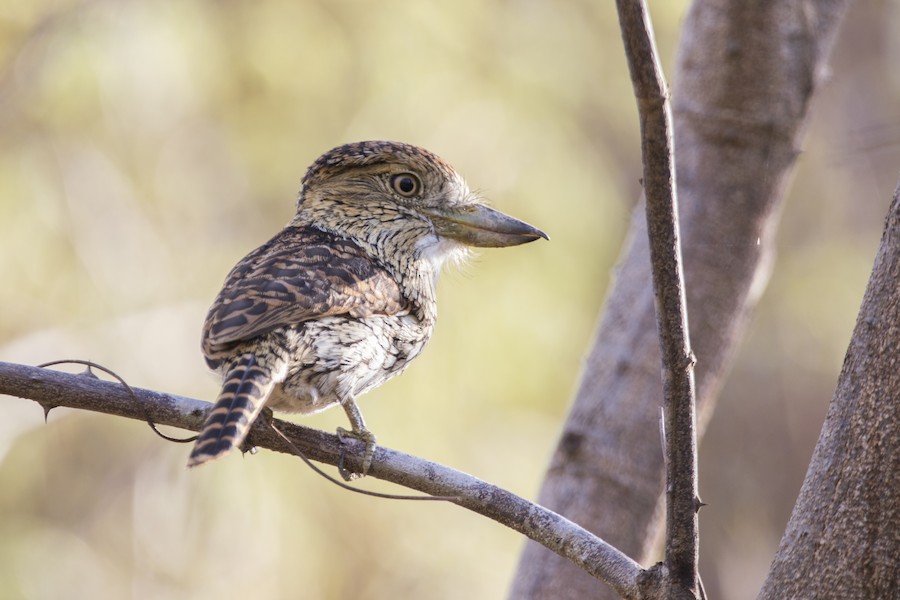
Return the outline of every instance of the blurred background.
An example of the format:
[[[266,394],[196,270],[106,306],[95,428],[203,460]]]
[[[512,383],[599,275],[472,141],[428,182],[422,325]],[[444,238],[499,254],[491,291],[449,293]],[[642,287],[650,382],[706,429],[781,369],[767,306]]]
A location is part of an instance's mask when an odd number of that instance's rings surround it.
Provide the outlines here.
[[[636,113],[612,2],[463,1],[451,3],[347,0],[230,2],[194,0],[33,0],[0,7],[0,294],[0,360],[31,364],[67,357],[90,359],[112,368],[134,385],[211,400],[219,389],[199,353],[199,331],[206,311],[231,265],[289,221],[300,179],[309,163],[332,146],[363,139],[395,139],[426,146],[456,166],[496,207],[547,230],[553,242],[481,253],[473,262],[445,274],[439,286],[441,318],[432,343],[406,374],[362,398],[362,410],[381,443],[471,473],[533,499],[566,412],[639,188],[640,164]],[[188,446],[165,443],[140,422],[56,408],[46,424],[39,405],[3,396],[0,404],[0,598],[436,598],[504,598],[523,542],[517,534],[453,506],[379,500],[346,493],[314,475],[296,459],[267,452],[230,459],[187,473]],[[701,448],[702,574],[711,598],[755,598],[791,510],[830,399],[900,167],[900,7],[890,0],[860,0],[853,5],[833,56],[831,77],[818,97],[778,238],[778,261]],[[670,74],[686,1],[651,2],[661,55]],[[342,411],[330,411],[303,422],[329,430],[345,423]],[[369,479],[362,487],[403,492]]]

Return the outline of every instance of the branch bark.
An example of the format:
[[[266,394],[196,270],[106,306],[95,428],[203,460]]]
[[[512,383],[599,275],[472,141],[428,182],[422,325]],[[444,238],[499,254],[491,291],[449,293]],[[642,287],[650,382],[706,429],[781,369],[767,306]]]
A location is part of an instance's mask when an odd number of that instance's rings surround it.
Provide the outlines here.
[[[675,164],[669,96],[658,55],[646,6],[642,0],[618,0],[617,5],[625,52],[638,106],[642,146],[643,180],[651,267],[662,368],[666,469],[666,554],[663,584],[669,598],[697,596],[698,590],[697,449],[694,375],[694,360],[690,344],[678,216]]]
[[[434,496],[455,497],[454,503],[498,522],[528,537],[571,561],[594,577],[606,582],[624,598],[638,598],[638,579],[642,573],[641,567],[627,556],[581,527],[561,516],[498,487],[447,467],[383,447],[378,447],[369,475]],[[196,431],[200,429],[212,404],[184,397],[134,387],[135,398],[121,385],[82,375],[75,375],[29,366],[0,362],[0,393],[35,400],[47,411],[62,406],[98,412]],[[309,459],[333,465],[340,460],[342,446],[337,436],[273,418],[273,424]],[[271,428],[257,421],[248,439],[252,446],[293,454],[293,449]],[[356,457],[362,455],[362,443],[357,443]],[[356,458],[349,461],[351,467],[360,467]]]
[[[746,322],[767,279],[778,211],[794,166],[812,98],[824,73],[826,59],[848,0],[823,0],[813,4],[800,0],[748,3],[729,0],[695,0],[685,21],[675,75],[674,130],[685,278],[693,348],[698,358],[696,378],[700,429],[713,408],[718,387]],[[640,562],[648,562],[662,521],[659,500],[664,489],[664,464],[657,427],[661,390],[646,228],[639,208],[633,216],[628,246],[616,272],[616,279],[585,367],[573,407],[550,464],[538,501],[596,532]],[[509,597],[517,600],[538,598],[571,599],[614,597],[608,590],[530,542],[526,547]]]
[[[900,365],[897,358],[900,347],[900,187],[899,183],[885,225],[884,233],[832,401],[801,491],[781,544],[759,598],[772,599],[799,597],[832,598],[894,598],[900,588],[900,427]]]

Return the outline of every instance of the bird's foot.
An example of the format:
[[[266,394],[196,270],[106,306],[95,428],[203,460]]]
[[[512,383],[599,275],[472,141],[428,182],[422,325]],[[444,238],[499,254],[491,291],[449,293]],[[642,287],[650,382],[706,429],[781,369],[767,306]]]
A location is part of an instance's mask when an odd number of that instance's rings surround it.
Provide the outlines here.
[[[340,474],[346,482],[362,478],[367,474],[373,460],[375,451],[377,447],[376,437],[372,432],[366,429],[353,431],[338,427],[337,432],[338,437],[342,444],[342,448],[337,467]],[[352,437],[358,439],[366,444],[362,460],[362,466],[361,471],[357,472],[352,471],[346,468],[344,464],[346,452],[346,447],[344,444],[346,437]]]

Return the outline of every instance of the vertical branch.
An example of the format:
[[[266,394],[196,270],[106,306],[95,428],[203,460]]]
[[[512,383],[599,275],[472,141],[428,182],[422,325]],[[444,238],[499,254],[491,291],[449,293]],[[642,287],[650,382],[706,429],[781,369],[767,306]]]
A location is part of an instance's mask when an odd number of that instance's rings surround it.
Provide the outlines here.
[[[674,76],[678,90],[672,106],[677,154],[679,214],[689,306],[703,317],[691,319],[691,345],[700,359],[695,370],[699,426],[712,415],[722,381],[766,283],[773,260],[773,240],[808,122],[812,100],[828,72],[827,60],[850,0],[739,2],[731,0],[692,0],[682,27]],[[664,491],[665,462],[658,448],[659,399],[662,393],[658,371],[660,363],[645,216],[636,210],[607,300],[581,374],[575,400],[551,459],[538,501],[593,531],[641,563],[652,554],[662,521],[657,501]],[[613,598],[611,590],[596,591],[596,581],[534,542],[525,546],[509,598],[574,600],[586,597]],[[623,20],[631,13],[623,6]],[[648,197],[652,180],[646,178]]]
[[[698,555],[697,492],[697,457],[695,395],[693,372],[694,361],[689,340],[685,290],[679,236],[671,114],[668,92],[654,42],[650,20],[643,0],[617,0],[621,29],[639,112],[642,146],[643,178],[652,273],[662,362],[666,442],[666,565],[672,588],[696,592]]]

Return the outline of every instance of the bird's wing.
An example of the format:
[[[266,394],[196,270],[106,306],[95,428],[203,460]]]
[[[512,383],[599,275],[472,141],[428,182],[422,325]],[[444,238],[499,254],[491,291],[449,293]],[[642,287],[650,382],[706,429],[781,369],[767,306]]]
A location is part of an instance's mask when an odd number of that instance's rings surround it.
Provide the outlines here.
[[[354,243],[312,228],[288,227],[242,260],[231,272],[208,314],[204,328],[203,343],[208,355],[218,347],[258,336],[277,328],[323,317],[344,314],[359,318],[377,314],[394,315],[409,311],[410,304],[403,295],[397,282],[388,271],[366,255],[360,247]]]

